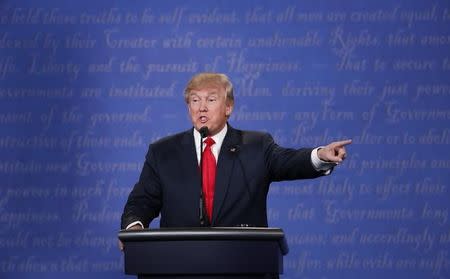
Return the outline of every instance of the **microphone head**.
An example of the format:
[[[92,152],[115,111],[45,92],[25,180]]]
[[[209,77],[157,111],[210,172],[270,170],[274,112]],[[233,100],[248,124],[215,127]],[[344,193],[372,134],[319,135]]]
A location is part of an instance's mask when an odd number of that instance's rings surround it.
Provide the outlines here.
[[[202,138],[207,137],[209,135],[209,131],[207,126],[204,126],[200,128],[199,132]]]

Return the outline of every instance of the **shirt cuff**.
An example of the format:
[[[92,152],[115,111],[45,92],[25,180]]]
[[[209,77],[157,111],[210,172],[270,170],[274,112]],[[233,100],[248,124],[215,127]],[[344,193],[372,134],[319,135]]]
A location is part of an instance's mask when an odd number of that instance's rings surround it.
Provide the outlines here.
[[[136,225],[140,225],[143,229],[144,227],[142,223],[143,222],[138,221],[136,221],[131,223],[126,227],[126,231],[127,230],[132,227]]]
[[[326,175],[330,174],[333,167],[337,165],[337,164],[332,162],[328,162],[321,160],[318,156],[318,150],[324,147],[322,146],[315,148],[311,153],[311,161],[313,165],[313,166],[316,170],[317,171],[323,171],[325,175]]]

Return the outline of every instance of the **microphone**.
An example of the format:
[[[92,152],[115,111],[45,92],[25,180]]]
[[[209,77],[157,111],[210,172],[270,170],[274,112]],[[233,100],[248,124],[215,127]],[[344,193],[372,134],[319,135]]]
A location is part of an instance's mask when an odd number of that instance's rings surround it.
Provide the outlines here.
[[[207,126],[204,126],[200,128],[199,132],[201,136],[201,138],[204,138],[208,136],[209,134],[209,130]]]
[[[199,210],[199,214],[200,224],[201,226],[205,226],[207,221],[209,221],[205,217],[205,203],[204,201],[202,185],[203,181],[203,163],[202,165],[203,159],[203,138],[207,137],[209,134],[209,130],[207,126],[204,126],[200,128],[199,132],[201,137],[200,140],[200,189]]]

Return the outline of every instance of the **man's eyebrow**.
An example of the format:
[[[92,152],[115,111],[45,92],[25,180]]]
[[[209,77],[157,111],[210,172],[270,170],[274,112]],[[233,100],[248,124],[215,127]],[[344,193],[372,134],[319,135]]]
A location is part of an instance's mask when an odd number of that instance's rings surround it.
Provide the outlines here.
[[[219,95],[219,92],[217,90],[214,90],[206,92],[209,94],[207,95]],[[189,96],[200,96],[195,92],[191,92],[190,91]]]

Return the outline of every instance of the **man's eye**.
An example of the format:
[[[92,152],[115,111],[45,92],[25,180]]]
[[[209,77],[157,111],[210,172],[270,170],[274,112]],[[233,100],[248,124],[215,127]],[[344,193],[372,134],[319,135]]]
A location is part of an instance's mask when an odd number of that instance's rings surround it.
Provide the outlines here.
[[[216,98],[211,98],[207,100],[210,102],[215,102],[216,100]]]

